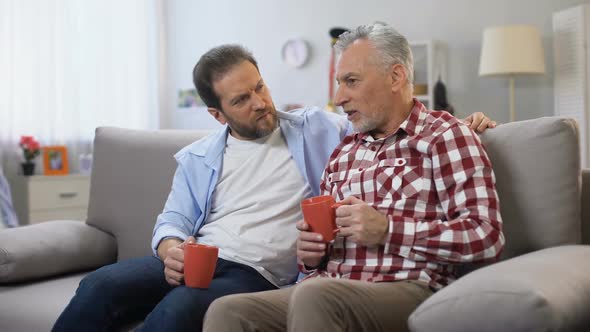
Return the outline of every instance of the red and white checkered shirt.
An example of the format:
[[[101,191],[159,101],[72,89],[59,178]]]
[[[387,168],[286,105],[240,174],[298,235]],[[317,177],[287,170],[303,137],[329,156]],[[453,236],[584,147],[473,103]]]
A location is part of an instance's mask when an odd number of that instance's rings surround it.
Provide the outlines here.
[[[362,200],[386,216],[389,221],[389,236],[385,245],[372,248],[362,246],[339,236],[333,244],[328,262],[324,269],[314,271],[308,277],[330,277],[379,282],[405,280],[418,280],[426,282],[434,289],[440,289],[454,280],[454,264],[492,260],[499,256],[504,244],[498,197],[495,188],[495,180],[490,161],[477,135],[463,123],[446,112],[428,110],[418,101],[414,100],[414,108],[396,132],[382,139],[373,139],[370,135],[358,133],[346,137],[333,153],[323,175],[321,186],[322,194],[332,195],[338,201],[352,195]]]

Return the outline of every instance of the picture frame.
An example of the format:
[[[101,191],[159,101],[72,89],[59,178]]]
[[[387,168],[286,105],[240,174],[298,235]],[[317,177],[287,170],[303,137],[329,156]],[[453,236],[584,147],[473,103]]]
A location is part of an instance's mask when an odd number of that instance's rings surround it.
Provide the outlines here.
[[[67,148],[66,146],[59,146],[48,146],[42,147],[43,155],[44,175],[67,175],[69,172]]]
[[[177,108],[185,108],[204,107],[205,105],[195,89],[179,89],[178,91]]]

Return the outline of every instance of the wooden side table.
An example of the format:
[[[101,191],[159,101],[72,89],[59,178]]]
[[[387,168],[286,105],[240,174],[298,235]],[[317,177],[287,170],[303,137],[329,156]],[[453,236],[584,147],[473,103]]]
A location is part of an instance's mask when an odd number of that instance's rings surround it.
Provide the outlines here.
[[[46,221],[67,219],[84,221],[86,219],[89,195],[90,181],[90,177],[85,175],[73,174],[62,176],[19,176],[12,185],[13,201],[20,225],[34,224]]]

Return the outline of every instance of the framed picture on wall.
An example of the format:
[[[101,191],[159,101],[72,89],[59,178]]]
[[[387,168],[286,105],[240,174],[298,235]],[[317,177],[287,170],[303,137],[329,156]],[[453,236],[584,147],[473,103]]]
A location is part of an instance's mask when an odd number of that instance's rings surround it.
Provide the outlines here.
[[[43,152],[43,156],[44,172],[45,175],[67,175],[69,172],[67,150],[66,146],[46,146],[42,148]]]
[[[178,92],[178,97],[177,108],[186,108],[201,107],[206,106],[202,100],[195,89],[179,89]]]

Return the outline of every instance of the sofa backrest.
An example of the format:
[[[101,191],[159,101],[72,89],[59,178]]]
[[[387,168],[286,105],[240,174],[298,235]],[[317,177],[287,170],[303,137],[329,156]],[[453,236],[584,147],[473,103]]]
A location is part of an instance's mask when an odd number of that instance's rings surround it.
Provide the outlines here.
[[[150,242],[157,215],[161,212],[170,190],[172,179],[176,166],[173,155],[183,147],[210,133],[209,131],[159,130],[154,131],[125,129],[108,127],[101,127],[96,130],[94,145],[94,155],[87,223],[114,235],[118,244],[118,260],[151,254]]]
[[[496,177],[506,238],[506,245],[502,258],[508,258],[543,248],[564,244],[579,243],[581,238],[580,171],[579,145],[577,127],[573,120],[554,117],[548,117],[503,124],[483,134],[481,138],[492,162]],[[171,181],[177,165],[172,154],[211,132],[206,131],[157,130],[152,131],[101,127],[96,130],[94,153],[94,161],[87,223],[115,235],[118,243],[118,260],[150,254],[150,243],[153,227],[157,216],[161,211],[171,187]]]
[[[558,245],[580,243],[581,236],[580,173],[579,140],[577,126],[574,120],[555,117],[545,117],[536,119],[502,124],[495,129],[486,131],[481,137],[492,163],[497,181],[497,189],[500,200],[500,209],[504,224],[506,243],[502,258],[509,258],[536,250]]]

